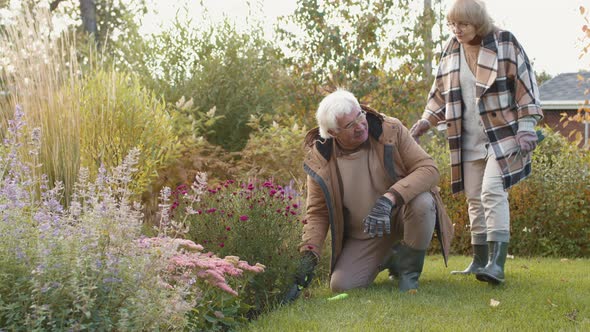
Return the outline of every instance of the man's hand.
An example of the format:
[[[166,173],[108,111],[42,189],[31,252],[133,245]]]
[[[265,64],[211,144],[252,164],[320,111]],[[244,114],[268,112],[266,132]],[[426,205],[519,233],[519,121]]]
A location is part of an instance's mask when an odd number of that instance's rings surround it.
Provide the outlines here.
[[[316,255],[311,251],[306,251],[301,255],[300,263],[295,275],[295,280],[298,285],[304,288],[308,287],[312,280],[314,276],[314,272],[315,268],[318,263],[318,259]]]
[[[420,119],[411,127],[410,132],[411,136],[418,142],[419,137],[423,136],[430,128],[430,122],[424,119]]]
[[[314,276],[314,272],[315,268],[318,263],[318,257],[311,251],[305,251],[302,255],[299,264],[298,268],[295,274],[294,282],[286,292],[284,297],[282,301],[283,304],[287,304],[292,302],[296,300],[299,296],[303,288],[308,287],[312,280]]]
[[[525,131],[519,131],[516,136],[516,140],[520,148],[520,151],[524,154],[522,155],[527,154],[534,150],[536,148],[538,141],[538,137],[536,133],[535,132]]]
[[[369,214],[364,220],[364,232],[369,234],[372,238],[373,237],[377,236],[382,238],[384,230],[386,234],[390,234],[391,232],[390,216],[392,211],[395,206],[393,202],[385,196],[379,197],[374,206]]]

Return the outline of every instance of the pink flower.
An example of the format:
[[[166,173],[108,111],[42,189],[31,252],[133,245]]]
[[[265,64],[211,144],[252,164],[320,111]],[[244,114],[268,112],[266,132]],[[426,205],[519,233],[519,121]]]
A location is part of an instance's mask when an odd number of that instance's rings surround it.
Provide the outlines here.
[[[293,209],[294,208],[298,208],[298,204],[297,203],[293,203],[295,204],[292,204]]]
[[[225,246],[223,242],[222,241],[219,245],[220,248],[223,248]]]
[[[206,213],[213,213],[218,209],[214,208],[213,208],[206,210]]]
[[[273,196],[278,192],[274,189],[273,189],[269,191],[269,195],[272,196]]]
[[[246,215],[241,215],[239,218],[240,221],[246,221],[250,218]]]
[[[226,231],[230,231],[231,229],[232,228],[228,226],[224,229],[226,229]]]

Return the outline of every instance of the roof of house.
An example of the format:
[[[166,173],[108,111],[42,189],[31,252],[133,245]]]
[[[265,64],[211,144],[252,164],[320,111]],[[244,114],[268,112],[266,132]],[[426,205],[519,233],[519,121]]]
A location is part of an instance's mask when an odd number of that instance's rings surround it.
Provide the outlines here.
[[[587,99],[590,99],[590,94],[585,94],[586,90],[590,90],[590,72],[576,72],[574,73],[566,73],[560,74],[545,82],[539,87],[540,97],[543,108],[576,108]]]

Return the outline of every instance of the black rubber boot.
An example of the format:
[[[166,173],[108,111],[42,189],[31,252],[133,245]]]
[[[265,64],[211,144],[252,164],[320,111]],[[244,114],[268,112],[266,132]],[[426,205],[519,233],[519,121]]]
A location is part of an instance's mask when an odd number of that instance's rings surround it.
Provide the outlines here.
[[[473,260],[469,266],[465,270],[461,271],[451,271],[451,274],[456,275],[465,275],[474,274],[480,269],[484,268],[488,260],[488,244],[482,245],[472,245],[473,251]]]
[[[489,284],[496,285],[504,283],[505,279],[504,274],[504,267],[507,255],[508,242],[488,242],[489,258],[487,265],[482,269],[476,272],[476,276],[477,280],[484,282],[488,282]]]
[[[423,269],[426,252],[426,250],[417,250],[409,247],[401,243],[398,248],[398,259],[397,257],[399,276],[399,288],[400,292],[416,291],[418,288],[418,280]]]
[[[387,265],[387,266],[389,273],[389,279],[392,280],[398,280],[400,274],[399,269],[399,254],[400,256],[399,250],[401,245],[402,244],[398,243],[392,247],[391,252],[392,250],[392,255]]]

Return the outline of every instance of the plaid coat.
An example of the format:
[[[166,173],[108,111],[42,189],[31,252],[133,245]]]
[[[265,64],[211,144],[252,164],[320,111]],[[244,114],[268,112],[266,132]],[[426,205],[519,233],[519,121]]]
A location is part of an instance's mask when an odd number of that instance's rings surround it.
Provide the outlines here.
[[[531,154],[521,155],[515,137],[518,130],[518,119],[525,116],[536,115],[543,117],[535,75],[525,52],[512,33],[496,29],[482,39],[480,51],[477,62],[476,79],[476,104],[487,135],[503,174],[503,185],[506,190],[529,175],[531,171]],[[442,54],[435,80],[429,93],[426,108],[421,118],[428,120],[433,127],[441,122],[446,124],[450,152],[452,192],[457,193],[464,190],[462,163],[462,129],[463,105],[459,78],[460,54],[460,44],[454,36],[447,43]]]

